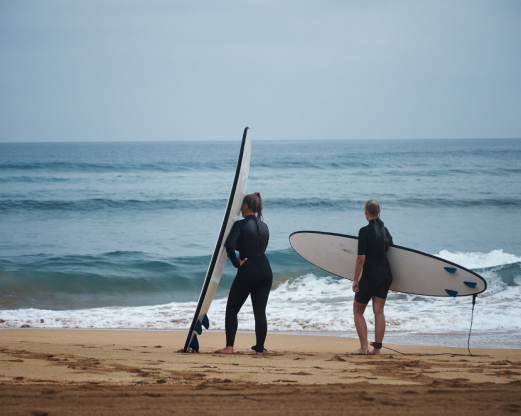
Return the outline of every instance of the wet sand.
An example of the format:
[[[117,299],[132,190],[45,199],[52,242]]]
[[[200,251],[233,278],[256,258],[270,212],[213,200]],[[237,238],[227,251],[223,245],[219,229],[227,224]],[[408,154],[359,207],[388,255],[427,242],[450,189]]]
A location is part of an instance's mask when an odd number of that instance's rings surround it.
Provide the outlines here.
[[[473,354],[488,354],[488,357],[456,356],[469,353],[460,348],[386,345],[409,355],[403,355],[385,349],[382,356],[353,356],[348,353],[358,348],[358,340],[350,338],[292,335],[268,335],[267,346],[274,352],[258,357],[248,350],[255,342],[253,334],[238,334],[236,345],[238,353],[231,355],[215,354],[216,350],[224,346],[224,333],[207,332],[200,338],[201,350],[199,354],[184,354],[179,352],[185,341],[185,332],[49,330],[22,329],[18,330],[0,330],[0,415],[45,415],[190,414],[307,415],[360,414],[364,413],[437,415],[442,414],[521,414],[521,350],[493,349],[472,349]]]

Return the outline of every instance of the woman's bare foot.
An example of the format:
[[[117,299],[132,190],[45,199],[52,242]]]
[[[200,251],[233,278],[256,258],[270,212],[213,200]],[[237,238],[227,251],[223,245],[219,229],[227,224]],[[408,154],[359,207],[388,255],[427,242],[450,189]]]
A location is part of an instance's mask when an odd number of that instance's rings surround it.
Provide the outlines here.
[[[219,353],[226,354],[233,354],[234,352],[233,347],[229,346],[226,347],[218,351]]]
[[[369,354],[369,352],[368,348],[361,348],[351,354],[354,355],[365,355]]]
[[[368,354],[373,355],[381,355],[381,349],[374,349]]]

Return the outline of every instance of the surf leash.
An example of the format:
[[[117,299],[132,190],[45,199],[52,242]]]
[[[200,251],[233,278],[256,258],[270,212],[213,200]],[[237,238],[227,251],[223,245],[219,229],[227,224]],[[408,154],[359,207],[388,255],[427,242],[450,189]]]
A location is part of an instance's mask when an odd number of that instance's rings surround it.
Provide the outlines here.
[[[479,355],[473,354],[470,350],[470,340],[473,322],[473,318],[474,310],[476,302],[477,295],[474,293],[472,301],[472,307],[471,320],[468,338],[468,342],[467,346],[469,354],[442,353],[436,354],[423,354],[421,355],[432,356],[447,355],[458,356],[462,356],[483,357],[487,357],[490,355]],[[397,353],[404,355],[409,355],[411,354],[401,352],[384,346],[380,342],[379,346],[382,348],[388,349]],[[371,342],[370,345],[372,346],[379,343]]]
[[[404,355],[408,355],[410,354],[400,352],[396,350],[386,347],[382,345],[379,347],[382,348],[388,349],[397,353]],[[370,342],[370,345],[373,346],[374,346],[375,342]]]

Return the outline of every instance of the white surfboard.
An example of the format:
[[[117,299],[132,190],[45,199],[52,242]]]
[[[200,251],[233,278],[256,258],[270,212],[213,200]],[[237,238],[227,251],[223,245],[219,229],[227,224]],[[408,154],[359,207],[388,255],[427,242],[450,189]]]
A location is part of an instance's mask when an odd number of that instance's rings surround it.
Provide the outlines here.
[[[459,265],[422,252],[399,246],[393,245],[388,248],[387,254],[393,277],[391,290],[405,293],[432,296],[463,296],[476,295],[486,290],[487,286],[486,281],[478,274]],[[357,255],[358,241],[357,237],[339,234],[308,231],[299,231],[290,235],[290,243],[294,250],[307,261],[324,270],[341,277],[353,280]]]
[[[197,334],[201,335],[203,328],[209,329],[209,322],[207,314],[215,294],[227,259],[227,255],[224,244],[235,221],[239,219],[245,192],[249,171],[251,155],[251,137],[250,130],[247,126],[244,131],[235,177],[219,234],[199,299],[192,323],[184,347],[184,353],[192,349],[199,352],[199,346]]]

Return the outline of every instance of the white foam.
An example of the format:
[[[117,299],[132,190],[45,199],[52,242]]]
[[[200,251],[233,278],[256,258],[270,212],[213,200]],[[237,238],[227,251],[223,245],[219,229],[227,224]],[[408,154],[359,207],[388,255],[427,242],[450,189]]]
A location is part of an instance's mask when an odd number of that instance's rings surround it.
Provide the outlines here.
[[[504,253],[502,249],[494,250],[489,253],[466,253],[460,252],[452,253],[446,250],[443,250],[436,256],[455,263],[470,269],[479,269],[492,267],[521,262],[521,258],[511,254]]]
[[[300,331],[355,332],[352,309],[354,297],[350,281],[332,277],[317,277],[311,273],[282,283],[271,292],[267,310],[269,331]],[[196,307],[196,302],[187,302],[141,307],[117,307],[80,310],[56,311],[31,309],[13,310],[0,310],[0,328],[19,328],[25,325],[35,328],[130,329],[157,329],[161,330],[188,329]],[[401,294],[391,292],[386,306],[387,332],[430,333],[458,333],[469,330],[471,314],[471,297],[440,298]],[[477,333],[492,331],[519,332],[521,325],[519,306],[521,302],[521,281],[516,277],[518,286],[507,286],[500,278],[498,270],[487,270],[482,273],[488,284],[488,291],[478,296],[474,319],[473,331]],[[497,250],[483,257],[478,253],[454,254],[470,263],[484,265],[497,264],[498,258],[511,261],[515,257]],[[208,313],[211,329],[224,330],[224,320],[227,299],[215,299]],[[239,330],[254,330],[255,326],[251,303],[249,298],[239,315]],[[373,315],[369,306],[366,314],[369,330],[374,330]]]
[[[270,331],[354,331],[352,312],[353,294],[350,281],[329,277],[325,278],[308,275],[286,282],[272,291],[267,310]],[[64,311],[57,311],[30,309],[0,311],[0,319],[4,320],[0,328],[19,328],[25,325],[35,328],[134,329],[188,329],[196,306],[194,302],[141,307],[119,307]],[[469,326],[471,305],[470,298],[433,298],[391,293],[386,308],[388,331],[427,332],[441,332],[445,333],[465,331]],[[479,297],[474,324],[475,331],[495,330],[516,331],[521,329],[518,306],[521,299],[521,286],[512,286],[487,296]],[[211,328],[223,330],[226,304],[226,299],[217,299],[212,304],[209,314]],[[239,315],[239,329],[254,330],[254,319],[249,299]],[[373,329],[373,319],[370,310],[366,313],[369,329]]]

